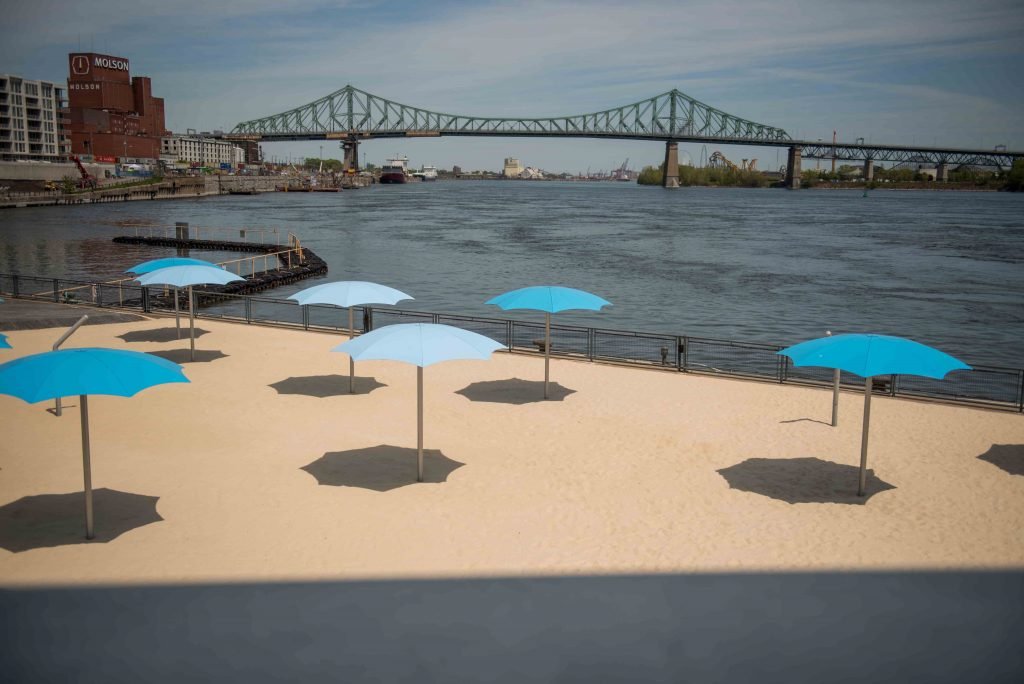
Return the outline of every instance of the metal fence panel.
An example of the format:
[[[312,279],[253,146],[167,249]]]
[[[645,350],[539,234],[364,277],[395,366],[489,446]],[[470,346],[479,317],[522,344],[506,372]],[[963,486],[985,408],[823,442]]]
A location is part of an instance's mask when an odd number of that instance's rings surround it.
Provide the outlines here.
[[[432,323],[434,319],[434,315],[430,313],[384,308],[374,308],[372,311],[373,329],[377,329],[387,325],[407,323]]]
[[[779,378],[779,369],[783,361],[776,353],[781,347],[766,345],[697,338],[687,338],[685,353],[687,370],[725,374],[766,378]]]
[[[970,371],[960,370],[951,372],[942,380],[906,375],[898,376],[897,395],[951,398],[989,402],[1014,403],[1018,401],[1022,370],[981,366]]]
[[[505,320],[480,318],[476,317],[441,314],[436,319],[438,323],[463,329],[480,334],[496,341],[507,347],[509,342],[508,337],[508,325]]]
[[[648,334],[606,330],[593,330],[593,357],[621,361],[632,361],[674,368],[677,364],[677,354],[681,352],[679,348],[679,338],[673,336]]]
[[[589,348],[590,334],[589,329],[571,326],[552,325],[550,329],[551,337],[551,355],[574,355],[589,356]],[[543,323],[530,323],[518,321],[512,321],[512,348],[527,349],[534,351],[543,351],[543,342],[545,338],[545,327]]]
[[[207,318],[237,320],[247,321],[247,310],[248,306],[246,302],[247,297],[242,295],[196,293],[198,307],[195,312],[196,318]],[[187,301],[185,307],[187,311]]]
[[[258,322],[282,324],[299,327],[303,327],[303,313],[302,308],[296,301],[256,297],[249,297],[251,304],[251,322]]]
[[[339,331],[348,329],[348,312],[346,308],[327,305],[307,305],[307,311],[308,321],[311,326],[330,329]],[[357,331],[361,331],[363,323],[363,307],[353,307],[353,324]]]

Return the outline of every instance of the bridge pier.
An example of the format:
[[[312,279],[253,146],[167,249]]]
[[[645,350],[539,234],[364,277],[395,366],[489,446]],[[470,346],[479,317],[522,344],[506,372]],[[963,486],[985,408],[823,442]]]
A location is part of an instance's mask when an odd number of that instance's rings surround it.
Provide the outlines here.
[[[354,174],[359,172],[358,153],[359,140],[351,139],[343,140],[342,147],[344,152],[342,173],[347,173],[351,170]]]
[[[948,168],[948,164],[945,162],[939,162],[936,167],[936,182],[948,182],[949,178]]]
[[[863,177],[865,182],[869,182],[873,181],[874,172],[873,167],[873,159],[866,159],[864,162],[863,173]]]
[[[679,188],[678,154],[678,143],[671,141],[667,141],[666,147],[664,167],[663,184],[663,188]]]
[[[785,187],[789,189],[799,189],[801,184],[801,158],[802,148],[798,146],[791,146],[788,151],[786,171],[786,175],[784,183]]]

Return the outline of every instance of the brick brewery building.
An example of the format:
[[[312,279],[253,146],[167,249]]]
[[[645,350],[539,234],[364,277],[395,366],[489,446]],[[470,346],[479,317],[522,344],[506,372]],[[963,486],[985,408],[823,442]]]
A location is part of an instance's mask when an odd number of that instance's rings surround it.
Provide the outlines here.
[[[166,135],[163,99],[153,97],[151,91],[151,79],[147,77],[130,77],[128,59],[92,53],[71,53],[69,57],[68,93],[72,155],[91,155],[98,161],[113,161],[117,158],[159,159],[162,137]]]

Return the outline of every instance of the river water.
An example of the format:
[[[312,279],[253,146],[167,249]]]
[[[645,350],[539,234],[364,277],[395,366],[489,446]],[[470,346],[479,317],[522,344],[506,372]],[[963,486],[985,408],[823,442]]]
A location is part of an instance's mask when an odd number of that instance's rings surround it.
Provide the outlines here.
[[[185,220],[194,225],[236,228],[274,227],[295,233],[330,265],[329,279],[371,280],[394,286],[417,297],[401,308],[502,317],[509,315],[482,303],[495,294],[532,284],[562,284],[595,292],[615,304],[601,313],[558,315],[558,321],[609,328],[786,344],[832,332],[877,332],[914,338],[959,356],[969,363],[1024,367],[1024,194],[913,191],[854,191],[686,188],[672,191],[623,183],[444,181],[372,188],[340,193],[290,193],[15,210],[0,212],[0,272],[75,278],[116,277],[123,269],[143,259],[173,255],[173,249],[115,245],[109,239],[124,233],[123,222],[171,223]],[[280,298],[313,283],[309,281],[266,293]],[[223,260],[231,255],[193,252],[193,256]]]

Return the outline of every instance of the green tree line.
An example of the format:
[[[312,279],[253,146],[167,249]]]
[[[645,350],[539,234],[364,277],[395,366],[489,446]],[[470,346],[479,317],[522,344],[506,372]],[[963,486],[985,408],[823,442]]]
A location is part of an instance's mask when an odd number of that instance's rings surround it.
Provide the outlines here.
[[[767,187],[771,182],[759,172],[727,168],[698,168],[690,166],[679,166],[679,182],[681,186],[722,186],[745,187]],[[638,183],[642,185],[661,185],[664,172],[664,164],[657,167],[651,166],[644,167],[638,177]]]

